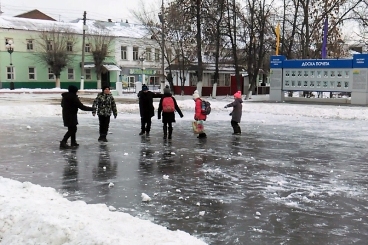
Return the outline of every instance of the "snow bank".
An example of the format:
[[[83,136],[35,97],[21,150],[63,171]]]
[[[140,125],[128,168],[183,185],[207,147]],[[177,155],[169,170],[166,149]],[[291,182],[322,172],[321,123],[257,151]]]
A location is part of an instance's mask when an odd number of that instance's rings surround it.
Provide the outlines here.
[[[120,212],[111,212],[107,206],[103,204],[87,204],[81,201],[77,201],[71,202],[64,198],[53,189],[39,186],[26,182],[23,183],[16,181],[0,177],[0,240],[2,244],[47,244],[51,245],[68,244],[95,244],[112,245],[121,244],[138,245],[143,244],[178,245],[183,244],[200,245],[207,244],[181,231],[171,231],[161,226],[154,224],[149,221],[136,218],[128,214]]]

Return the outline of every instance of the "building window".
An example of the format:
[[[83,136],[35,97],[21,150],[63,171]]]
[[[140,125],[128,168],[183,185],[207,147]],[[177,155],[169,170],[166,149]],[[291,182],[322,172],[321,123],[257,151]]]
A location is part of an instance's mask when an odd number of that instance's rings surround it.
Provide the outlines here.
[[[85,44],[85,52],[89,53],[90,51],[91,53],[91,49],[90,44],[86,43],[88,44]]]
[[[53,41],[49,40],[48,42],[47,40],[46,47],[47,51],[52,51],[53,49]]]
[[[28,51],[32,51],[33,49],[33,40],[29,39],[27,41],[27,49]]]
[[[121,46],[121,59],[123,60],[127,60],[127,47],[125,46]]]
[[[52,68],[48,68],[48,78],[49,80],[53,80],[54,78],[54,74]]]
[[[8,68],[7,66],[7,79],[10,80],[14,80],[15,76],[14,77],[14,72],[15,70],[13,66],[9,66]]]
[[[8,44],[10,40],[14,45],[14,40],[11,38],[5,38],[5,44]]]
[[[134,61],[138,60],[138,47],[133,47],[133,59]]]
[[[73,68],[69,68],[67,69],[68,73],[68,80],[74,80],[74,69]]]
[[[160,85],[160,77],[159,77],[154,76],[150,77],[149,85],[158,86]]]
[[[172,51],[173,50],[169,49],[167,51],[167,57],[169,61],[172,61]]]
[[[73,46],[72,42],[67,42],[67,51],[69,52],[73,52]]]
[[[128,76],[128,87],[135,87],[135,77],[133,76]]]
[[[197,85],[198,78],[195,73],[189,73],[189,80],[190,86],[197,86]]]
[[[226,87],[230,86],[230,74],[219,74],[219,77],[218,86],[228,86]]]
[[[155,61],[158,62],[160,61],[160,50],[159,49],[155,49]]]
[[[28,70],[29,75],[27,76],[29,76],[29,80],[35,80],[36,78],[36,71],[35,67],[29,67]]]
[[[146,48],[146,60],[148,61],[152,61],[152,59],[151,48]]]
[[[91,69],[85,69],[85,79],[87,80],[91,80],[92,78],[91,73]]]

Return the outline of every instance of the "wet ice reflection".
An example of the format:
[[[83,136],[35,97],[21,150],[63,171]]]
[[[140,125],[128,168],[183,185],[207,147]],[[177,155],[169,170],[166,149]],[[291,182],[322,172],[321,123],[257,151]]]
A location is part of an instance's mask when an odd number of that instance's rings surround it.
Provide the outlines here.
[[[139,120],[121,120],[111,125],[113,134],[109,136],[110,143],[104,144],[97,143],[97,122],[85,117],[78,130],[78,141],[81,145],[77,150],[59,151],[57,142],[63,131],[58,118],[27,121],[33,131],[42,132],[42,137],[35,141],[35,132],[20,130],[13,122],[4,120],[1,131],[3,146],[0,150],[1,154],[0,167],[3,176],[56,188],[70,200],[83,200],[89,203],[105,203],[118,209],[165,226],[172,230],[179,229],[207,239],[210,244],[363,244],[367,237],[367,175],[366,148],[367,138],[354,128],[364,128],[364,121],[357,121],[352,129],[350,121],[303,118],[303,123],[297,124],[295,119],[272,123],[243,122],[244,134],[238,137],[232,136],[227,122],[208,122],[208,140],[198,140],[189,131],[190,121],[181,121],[175,124],[173,141],[163,141],[160,124],[153,127],[150,138],[139,137]],[[142,202],[141,193],[145,193],[152,199],[148,202]],[[18,125],[26,124],[19,120]]]

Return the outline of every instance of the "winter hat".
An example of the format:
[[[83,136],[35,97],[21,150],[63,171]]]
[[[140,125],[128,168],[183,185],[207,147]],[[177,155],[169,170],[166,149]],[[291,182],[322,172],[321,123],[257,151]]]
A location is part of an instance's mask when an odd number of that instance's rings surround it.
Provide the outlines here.
[[[242,91],[237,91],[234,95],[235,98],[241,98],[242,97],[241,92]]]
[[[196,99],[200,97],[198,91],[199,90],[195,90],[193,94],[193,99]]]
[[[166,85],[163,91],[165,95],[166,94],[170,94],[171,92],[170,87],[167,85]]]
[[[68,90],[69,92],[73,93],[77,93],[78,92],[78,88],[77,87],[73,85],[69,85]]]
[[[142,87],[142,91],[148,91],[149,90],[147,86],[147,85],[144,84]]]
[[[105,89],[108,88],[110,89],[110,87],[106,85],[105,85],[103,86],[102,87],[102,91],[103,93]]]

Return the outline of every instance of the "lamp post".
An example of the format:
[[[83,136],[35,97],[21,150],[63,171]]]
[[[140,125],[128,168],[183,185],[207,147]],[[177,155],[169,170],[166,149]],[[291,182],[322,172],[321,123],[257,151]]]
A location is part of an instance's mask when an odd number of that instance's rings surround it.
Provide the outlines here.
[[[146,56],[145,58],[145,53],[141,53],[143,54],[139,57],[139,59],[142,65],[142,86],[145,82],[145,78],[144,69],[144,63]]]
[[[84,11],[83,20],[83,26],[82,43],[82,54],[81,71],[81,75],[80,90],[84,90],[84,86],[85,70],[84,66],[85,56],[85,33],[87,29],[86,22],[86,11]]]
[[[14,76],[13,69],[12,58],[12,54],[14,50],[14,44],[12,40],[8,40],[6,46],[6,48],[8,52],[10,55],[10,62],[11,74],[11,78],[10,89],[13,90],[14,88],[14,81],[13,83]]]
[[[161,84],[161,93],[163,93],[163,90],[165,86],[165,61],[164,63],[165,57],[164,59],[165,51],[165,37],[164,30],[165,26],[164,11],[164,0],[162,0],[161,7],[161,12],[158,17],[159,17],[161,24],[161,63],[161,71],[162,75]]]

